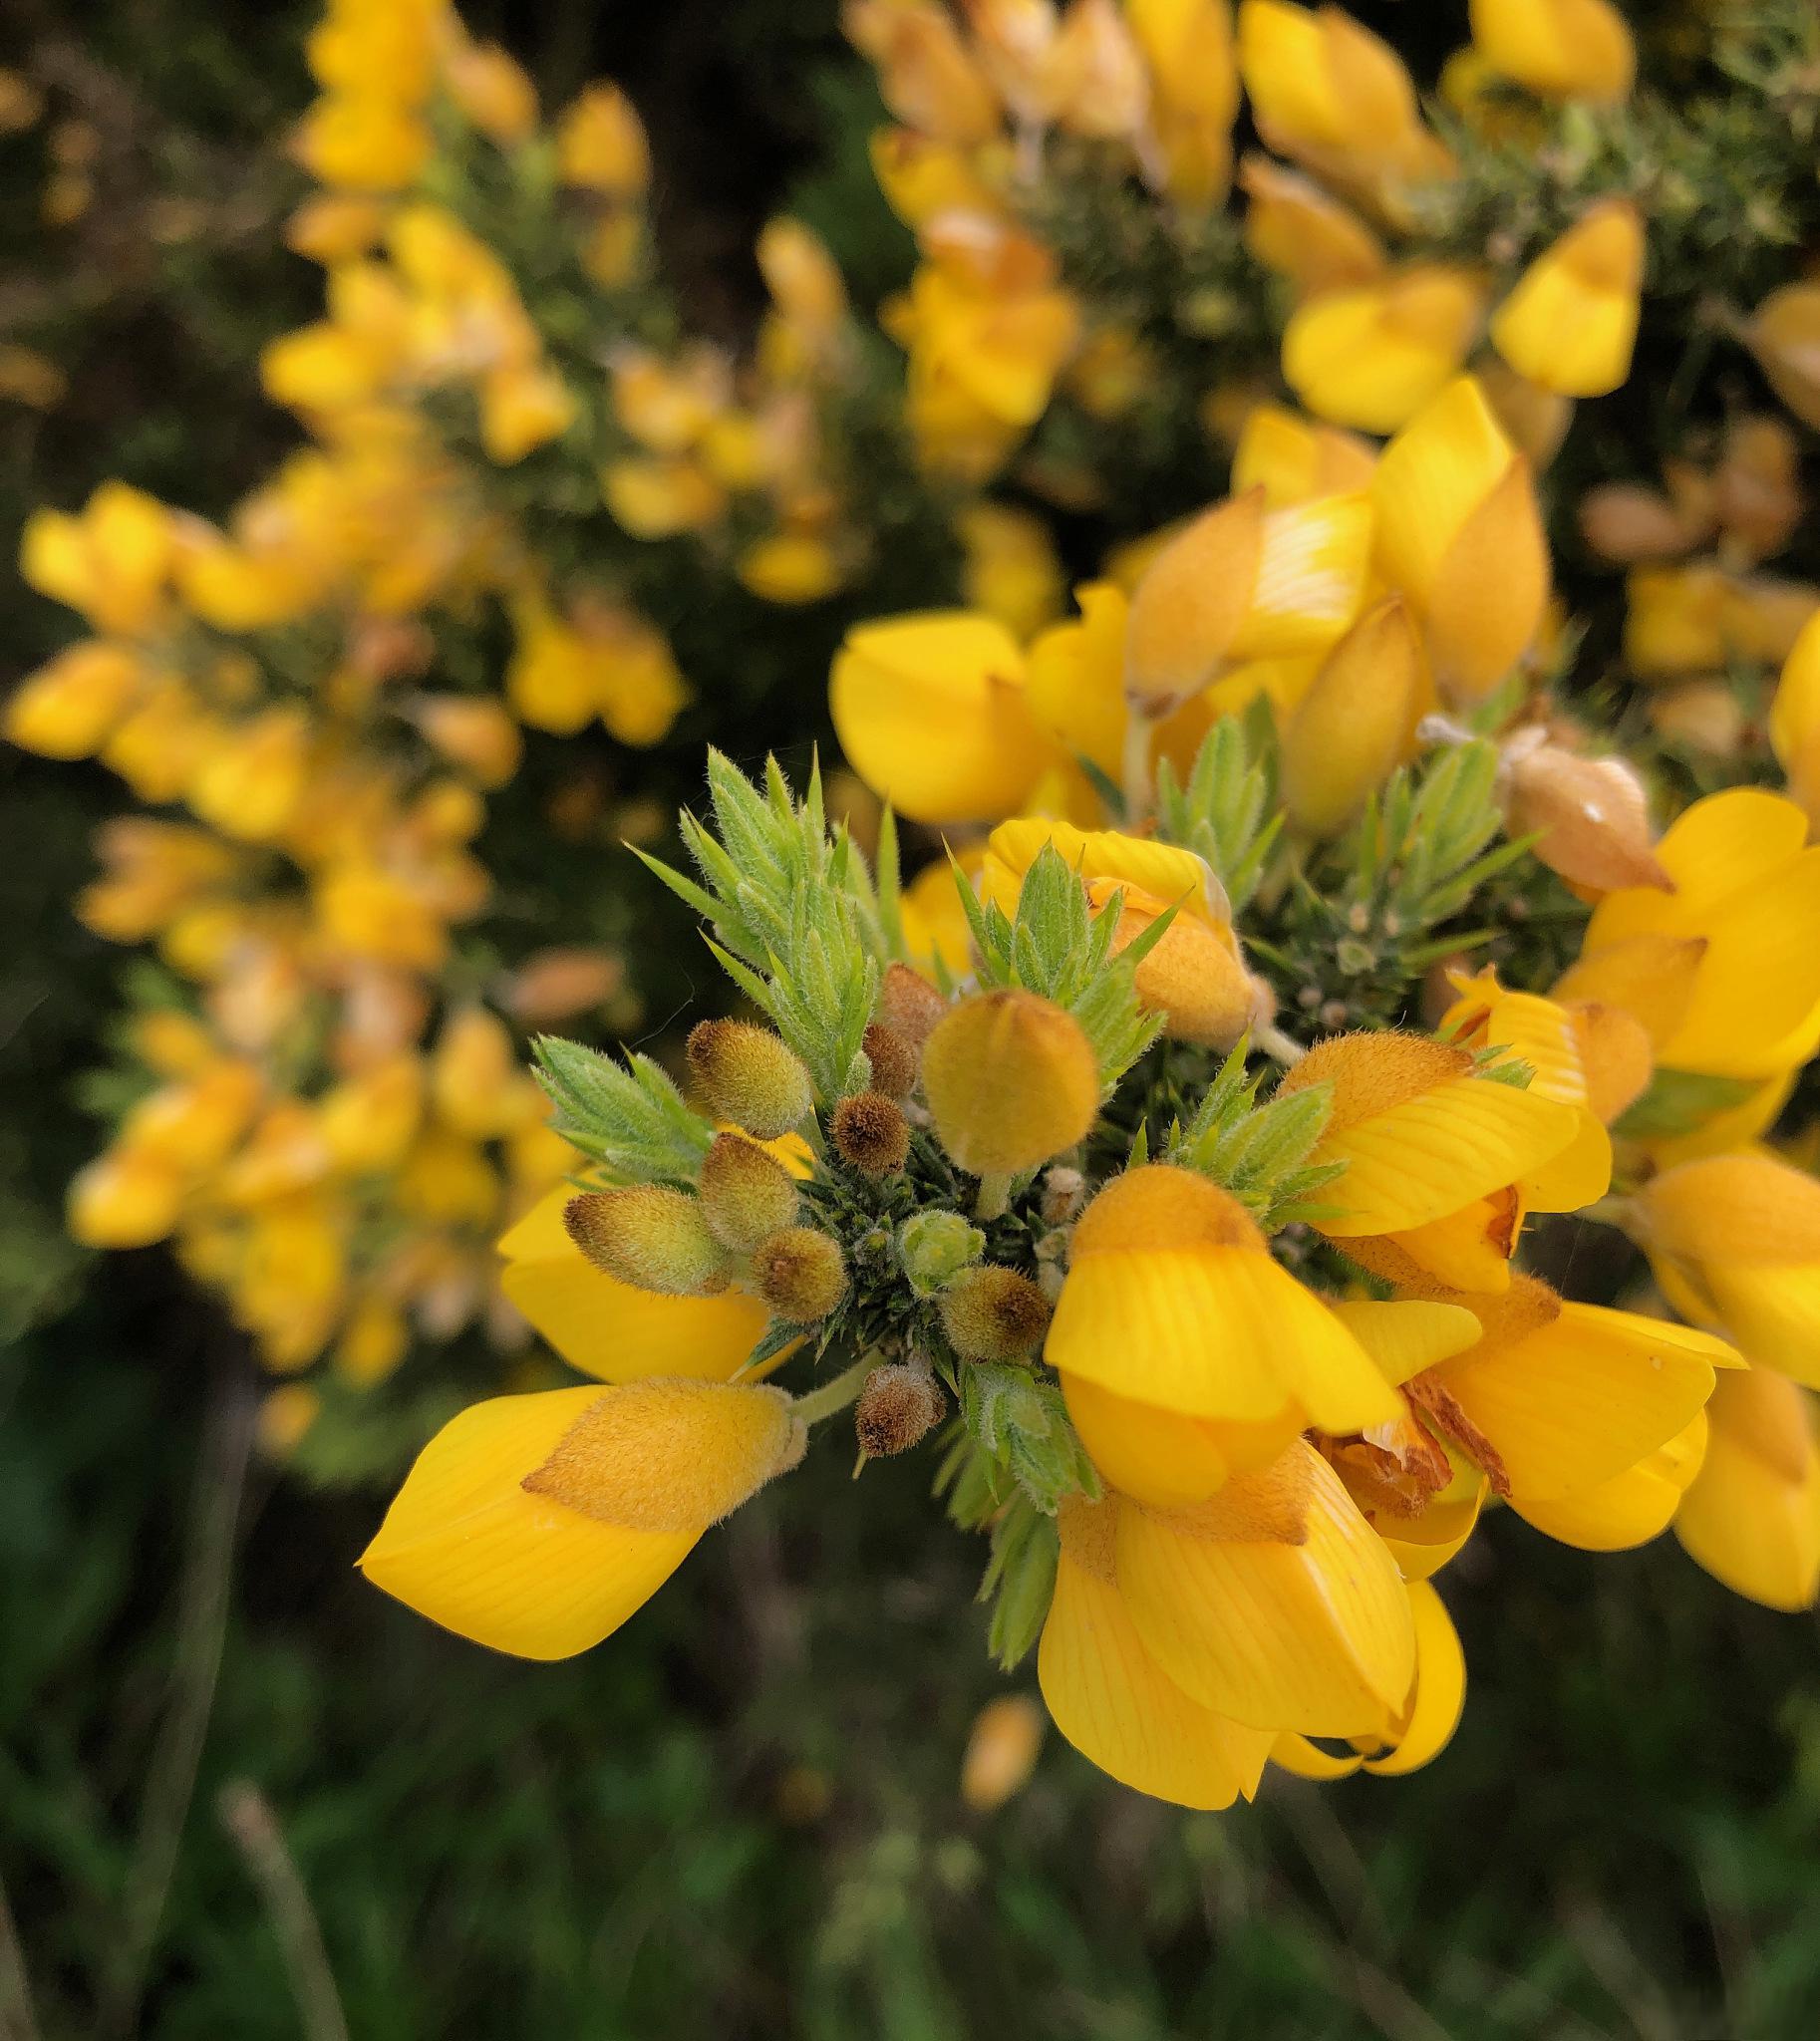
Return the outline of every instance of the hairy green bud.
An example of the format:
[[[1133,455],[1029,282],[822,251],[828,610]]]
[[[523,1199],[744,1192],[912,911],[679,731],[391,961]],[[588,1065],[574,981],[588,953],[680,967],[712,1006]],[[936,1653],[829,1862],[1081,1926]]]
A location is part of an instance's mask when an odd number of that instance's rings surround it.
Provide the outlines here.
[[[748,1254],[772,1234],[793,1224],[798,1208],[798,1189],[786,1170],[771,1155],[742,1134],[725,1132],[716,1137],[703,1164],[699,1184],[706,1223],[723,1245],[736,1252]]]
[[[590,1262],[621,1282],[663,1295],[706,1296],[727,1288],[731,1265],[726,1249],[710,1230],[700,1201],[672,1188],[639,1185],[579,1195],[564,1208],[564,1225],[572,1240]]]
[[[984,1252],[986,1235],[957,1212],[942,1210],[920,1211],[902,1223],[897,1242],[899,1259],[912,1288],[921,1296],[933,1295]]]
[[[808,1227],[796,1226],[783,1229],[763,1241],[754,1255],[753,1272],[760,1295],[777,1315],[796,1323],[810,1323],[829,1314],[845,1295],[848,1280],[840,1247],[830,1236]]]
[[[717,1020],[700,1022],[689,1035],[686,1052],[688,1065],[711,1109],[761,1140],[776,1138],[800,1123],[813,1108],[813,1092],[808,1070],[779,1036],[766,1029],[736,1020]]]

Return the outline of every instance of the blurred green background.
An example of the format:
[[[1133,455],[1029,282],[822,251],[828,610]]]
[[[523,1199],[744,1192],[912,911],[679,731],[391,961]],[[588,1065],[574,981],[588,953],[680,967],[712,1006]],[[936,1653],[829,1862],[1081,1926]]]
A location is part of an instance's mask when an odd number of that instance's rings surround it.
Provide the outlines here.
[[[1413,1779],[1315,1788],[1275,1778],[1257,1807],[1191,1818],[1117,1790],[1052,1737],[1029,1789],[994,1817],[967,1811],[957,1781],[973,1712],[1006,1684],[986,1663],[973,1592],[980,1555],[929,1508],[924,1464],[873,1466],[856,1492],[831,1453],[709,1538],[675,1585],[602,1651],[559,1668],[512,1664],[443,1636],[360,1585],[352,1571],[380,1498],[307,1493],[250,1452],[257,1387],[239,1341],[153,1253],[87,1265],[60,1235],[61,1188],[93,1143],[77,1102],[121,961],[77,928],[66,903],[89,869],[88,830],[122,799],[106,776],[8,754],[0,764],[0,2040],[408,2040],[935,2037],[1568,2037],[1797,2041],[1820,2030],[1820,1684],[1813,1624],[1738,1604],[1668,1547],[1594,1562],[1495,1521],[1447,1578],[1472,1669],[1466,1720],[1442,1763]],[[0,410],[0,545],[36,500],[71,506],[114,472],[207,513],[221,510],[290,442],[293,428],[260,401],[252,362],[263,339],[310,315],[319,279],[275,237],[296,185],[273,141],[309,93],[299,54],[307,8],[122,0],[102,9],[9,0],[0,53],[106,136],[97,205],[73,230],[42,226],[43,135],[0,140],[0,327],[52,352],[72,387],[53,414]],[[834,240],[868,296],[888,287],[908,255],[863,172],[863,133],[877,110],[820,0],[676,0],[663,10],[573,3],[467,9],[470,27],[510,42],[554,100],[600,71],[623,81],[653,129],[661,238],[699,325],[735,338],[754,307],[751,237],[767,210],[791,203]],[[7,582],[4,670],[20,673],[68,634],[64,618]],[[1461,27],[1393,3],[1360,10],[1388,33],[1448,42]]]

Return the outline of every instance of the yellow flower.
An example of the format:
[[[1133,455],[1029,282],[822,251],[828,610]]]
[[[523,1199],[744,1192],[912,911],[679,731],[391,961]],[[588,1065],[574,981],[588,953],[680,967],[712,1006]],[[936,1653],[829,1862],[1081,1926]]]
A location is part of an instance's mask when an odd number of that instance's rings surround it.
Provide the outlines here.
[[[40,592],[81,612],[100,633],[129,637],[144,635],[160,617],[176,549],[171,514],[153,498],[123,483],[110,481],[97,488],[81,513],[73,515],[42,509],[31,512],[21,534],[20,571],[23,579]]]
[[[774,1388],[662,1378],[496,1399],[472,1406],[446,1425],[419,1458],[360,1563],[370,1582],[446,1627],[496,1649],[539,1660],[568,1656],[601,1640],[644,1604],[712,1526],[800,1457],[805,1436],[787,1397]]]
[[[1093,1123],[1099,1103],[1099,1075],[1087,1036],[1072,1016],[1046,999],[1018,989],[979,993],[959,1003],[935,1025],[922,1049],[922,1078],[930,1112],[942,1144],[960,1167],[973,1175],[992,1177],[1028,1170],[1081,1141]]]
[[[431,156],[435,144],[428,125],[412,109],[375,94],[338,93],[319,100],[296,130],[293,143],[296,157],[311,174],[325,184],[375,191],[395,191],[413,183]]]
[[[1002,118],[998,96],[964,45],[950,13],[930,0],[852,0],[842,11],[842,26],[849,39],[876,66],[880,93],[895,118],[936,141],[969,146],[989,141],[999,130]]]
[[[1297,1440],[1276,1460],[1254,1472],[1236,1474],[1216,1495],[1187,1509],[1158,1511],[1121,1499],[1116,1508],[1114,1555],[1118,1591],[1147,1653],[1200,1706],[1253,1727],[1331,1736],[1384,1736],[1405,1708],[1415,1672],[1414,1634],[1407,1596],[1384,1547],[1366,1525],[1334,1471],[1307,1441]]]
[[[1278,509],[1316,497],[1369,490],[1375,461],[1374,448],[1351,434],[1304,418],[1278,405],[1258,405],[1246,420],[1232,457],[1232,493],[1239,497],[1255,486],[1263,488],[1268,509]]]
[[[1807,817],[1792,801],[1760,789],[1734,788],[1698,800],[1678,817],[1656,846],[1656,857],[1674,888],[1633,887],[1610,893],[1596,907],[1582,943],[1583,969],[1644,938],[1702,942],[1685,1010],[1658,1043],[1658,1061],[1668,1068],[1753,1079],[1775,1078],[1807,1060],[1820,1042],[1820,849],[1806,849]]]
[[[177,1223],[185,1193],[183,1171],[167,1157],[124,1147],[112,1150],[84,1168],[69,1188],[68,1221],[71,1236],[83,1246],[114,1249],[144,1246],[167,1238]]]
[[[1687,1160],[1651,1179],[1634,1195],[1631,1224],[1649,1253],[1665,1295],[1681,1314],[1729,1334],[1750,1360],[1792,1376],[1810,1387],[1820,1386],[1820,1183],[1766,1153],[1750,1152]]]
[[[1820,825],[1820,618],[1819,614],[1805,626],[1783,668],[1770,710],[1769,733],[1773,749],[1788,778],[1790,795],[1807,811],[1811,829]]]
[[[462,37],[445,54],[443,70],[445,86],[464,117],[502,148],[526,142],[535,132],[538,115],[537,92],[523,70],[505,50],[495,43],[473,43]]]
[[[922,613],[855,626],[833,663],[829,707],[846,759],[866,781],[911,820],[991,821],[1015,809],[1052,756],[1025,705],[1025,658],[1004,626],[985,616],[955,611]]]
[[[1425,655],[1401,596],[1392,596],[1365,615],[1330,653],[1281,733],[1283,803],[1295,829],[1318,838],[1337,834],[1412,751],[1416,724],[1433,702]]]
[[[1595,397],[1618,390],[1629,375],[1637,334],[1645,252],[1642,216],[1630,200],[1612,199],[1594,207],[1532,263],[1491,320],[1491,341],[1511,367],[1540,387],[1572,397]]]
[[[1151,115],[1166,168],[1165,189],[1183,205],[1210,209],[1225,193],[1231,162],[1231,130],[1238,106],[1239,91],[1229,0],[1127,0],[1125,15],[1149,68]]]
[[[1557,1100],[1479,1075],[1465,1049],[1413,1034],[1386,1032],[1330,1036],[1286,1073],[1279,1090],[1288,1094],[1322,1081],[1333,1085],[1331,1117],[1310,1161],[1346,1164],[1345,1174],[1323,1190],[1324,1206],[1335,1208],[1315,1222],[1320,1230],[1378,1273],[1397,1273],[1408,1263],[1457,1289],[1497,1292],[1509,1283],[1508,1265],[1527,1209],[1551,1203],[1556,1186],[1544,1172],[1581,1134],[1582,1115]]]
[[[498,1243],[505,1265],[499,1284],[504,1296],[564,1359],[583,1372],[611,1382],[672,1375],[724,1381],[738,1374],[763,1332],[770,1312],[758,1299],[734,1287],[707,1298],[668,1297],[621,1283],[586,1258],[563,1224],[563,1213],[575,1192],[565,1183],[543,1196]]]
[[[1545,98],[1582,99],[1599,105],[1620,102],[1629,95],[1635,70],[1635,47],[1623,15],[1607,0],[1469,0],[1473,44],[1495,71]]]
[[[995,618],[1022,643],[1028,641],[1060,615],[1064,605],[1065,583],[1048,524],[1030,513],[983,500],[963,508],[955,527],[964,549],[963,590],[969,610]]]
[[[1290,658],[1323,653],[1342,637],[1363,608],[1372,532],[1370,500],[1364,491],[1328,495],[1270,510],[1260,485],[1204,511],[1164,545],[1146,567],[1131,597],[1126,644],[1126,694],[1152,720],[1173,711],[1231,667],[1246,661]]]
[[[1096,913],[1122,893],[1122,905],[1113,941],[1114,955],[1138,938],[1172,905],[1180,910],[1158,943],[1137,965],[1134,982],[1141,1006],[1164,1015],[1166,1031],[1174,1037],[1216,1047],[1229,1047],[1258,1018],[1261,991],[1245,967],[1227,903],[1205,863],[1191,852],[1113,831],[1083,831],[1066,822],[1021,818],[1000,825],[989,838],[980,881],[983,896],[1012,915],[1027,872],[1048,844],[1085,881],[1089,906]]]
[[[651,171],[649,148],[643,126],[623,92],[609,82],[590,85],[565,111],[556,125],[557,171],[561,181],[621,202],[641,198],[649,183]]]
[[[1820,285],[1800,280],[1773,292],[1753,310],[1744,337],[1771,387],[1793,414],[1809,427],[1820,429]]]
[[[1366,284],[1380,275],[1388,264],[1380,241],[1360,218],[1313,180],[1255,152],[1241,162],[1238,182],[1249,199],[1244,226],[1246,245],[1260,262],[1289,281],[1299,301],[1322,292]]]
[[[1107,1479],[1142,1500],[1166,1506],[1196,1502],[1218,1490],[1233,1474],[1272,1460],[1311,1423],[1329,1431],[1355,1431],[1394,1417],[1399,1405],[1376,1368],[1342,1320],[1275,1261],[1254,1222],[1233,1197],[1201,1177],[1170,1165],[1152,1164],[1124,1173],[1098,1194],[1074,1230],[1069,1270],[1047,1340],[1046,1359],[1060,1371],[1070,1412],[1090,1455]]]
[[[124,647],[102,641],[89,641],[70,647],[23,681],[5,704],[0,729],[9,741],[45,756],[69,760],[95,755],[145,687],[146,673],[139,659]]]
[[[1282,340],[1283,376],[1308,410],[1339,425],[1376,433],[1396,433],[1460,371],[1485,313],[1483,284],[1469,271],[1446,265],[1425,263],[1383,276],[1329,288],[1307,298],[1289,318]]]
[[[840,588],[844,576],[840,557],[826,539],[805,531],[778,531],[755,542],[741,554],[736,570],[742,584],[761,600],[784,606],[820,601]]]
[[[1422,123],[1410,77],[1392,49],[1336,6],[1313,10],[1275,0],[1243,0],[1238,13],[1238,64],[1260,133],[1272,148],[1302,160],[1331,181],[1365,189],[1381,201],[1393,198],[1399,186],[1443,173],[1450,158]]]
[[[1632,1467],[1588,1489],[1545,1503],[1532,1500],[1512,1504],[1520,1516],[1547,1536],[1581,1550],[1605,1552],[1633,1549],[1659,1536],[1676,1516],[1689,1485],[1698,1478],[1710,1437],[1707,1410],[1702,1408],[1683,1429]],[[1718,1396],[1734,1375],[1719,1376],[1713,1395]]]
[[[1080,615],[1046,631],[1029,647],[1024,701],[1034,723],[1067,757],[1085,759],[1115,782],[1122,772],[1129,714],[1125,691],[1129,599],[1117,585],[1108,581],[1083,584],[1074,593]],[[1148,725],[1148,762],[1167,756],[1185,777],[1216,713],[1213,696],[1193,696],[1179,708]],[[1086,812],[1096,816],[1099,803],[1091,799]],[[1077,804],[1069,797],[1062,804],[1072,813]]]
[[[1182,1806],[1213,1811],[1254,1794],[1272,1743],[1271,1730],[1246,1727],[1195,1702],[1165,1671],[1145,1646],[1120,1593],[1116,1572],[1116,1528],[1121,1506],[1114,1498],[1098,1505],[1070,1497],[1059,1513],[1060,1552],[1055,1589],[1039,1649],[1038,1674],[1046,1704],[1060,1731],[1080,1753],[1121,1784]]]
[[[539,363],[503,364],[489,372],[481,384],[479,411],[480,437],[488,458],[502,465],[514,464],[532,450],[561,436],[577,417],[578,405],[563,381],[551,368]]]
[[[1720,1378],[1708,1407],[1709,1436],[1704,1460],[1674,1519],[1675,1536],[1698,1565],[1733,1591],[1774,1608],[1796,1610],[1811,1607],[1820,1592],[1820,1450],[1811,1395],[1771,1371],[1753,1369]]]
[[[1655,1536],[1673,1513],[1670,1467],[1698,1442],[1686,1436],[1713,1390],[1714,1370],[1741,1366],[1738,1355],[1720,1339],[1666,1320],[1564,1300],[1539,1280],[1518,1273],[1501,1296],[1433,1292],[1433,1296],[1470,1309],[1483,1328],[1477,1342],[1410,1377],[1403,1390],[1429,1426],[1485,1474],[1493,1491],[1541,1531],[1576,1544],[1585,1535],[1596,1550]]]
[[[1380,454],[1372,485],[1378,565],[1386,581],[1403,592],[1423,624],[1437,687],[1448,701],[1477,702],[1490,693],[1527,649],[1541,625],[1549,588],[1549,557],[1529,469],[1498,427],[1475,381],[1460,377],[1416,415]]]
[[[1456,1631],[1437,1593],[1425,1581],[1406,1584],[1415,1640],[1416,1674],[1407,1701],[1381,1737],[1356,1738],[1351,1755],[1329,1754],[1294,1732],[1279,1736],[1271,1750],[1271,1762],[1299,1776],[1323,1781],[1345,1777],[1360,1769],[1381,1776],[1403,1776],[1436,1758],[1451,1738],[1463,1711],[1466,1671],[1463,1651]]]

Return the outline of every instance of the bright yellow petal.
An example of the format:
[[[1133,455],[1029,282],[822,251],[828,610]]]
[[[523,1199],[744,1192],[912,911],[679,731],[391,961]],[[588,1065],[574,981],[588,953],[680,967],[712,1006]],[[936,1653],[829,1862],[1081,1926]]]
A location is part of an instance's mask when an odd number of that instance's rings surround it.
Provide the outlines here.
[[[599,1641],[626,1620],[674,1572],[702,1534],[638,1531],[604,1523],[521,1488],[522,1480],[545,1462],[567,1432],[607,1392],[587,1387],[483,1401],[452,1420],[421,1455],[360,1564],[372,1583],[447,1628],[496,1649],[539,1660],[566,1657]]]
[[[1708,1421],[1702,1409],[1680,1433],[1631,1468],[1593,1488],[1545,1503],[1512,1499],[1515,1512],[1544,1535],[1582,1550],[1605,1552],[1633,1549],[1659,1536],[1672,1520],[1686,1488],[1696,1476],[1706,1448]]]
[[[1271,1741],[1269,1731],[1246,1728],[1194,1703],[1160,1668],[1146,1651],[1115,1587],[1064,1553],[1059,1563],[1055,1594],[1039,1647],[1038,1675],[1046,1703],[1061,1733],[1090,1761],[1125,1786],[1186,1807],[1213,1811],[1253,1795]]]
[[[1254,1726],[1323,1735],[1381,1734],[1404,1703],[1414,1671],[1414,1640],[1406,1597],[1387,1555],[1329,1465],[1300,1441],[1272,1469],[1232,1480],[1218,1497],[1192,1511],[1164,1515],[1128,1505],[1119,1511],[1116,1546],[1118,1586],[1141,1638],[1165,1672],[1201,1703]],[[1260,1495],[1267,1514],[1284,1482],[1299,1484],[1304,1543],[1245,1533],[1245,1505]]]
[[[1283,1732],[1277,1736],[1270,1750],[1270,1762],[1298,1777],[1323,1782],[1329,1782],[1354,1775],[1361,1767],[1365,1759],[1357,1752],[1346,1754],[1327,1751],[1309,1739],[1293,1732]]]
[[[1390,1386],[1399,1387],[1413,1376],[1470,1347],[1481,1336],[1480,1322],[1469,1310],[1453,1304],[1418,1300],[1383,1302],[1361,1300],[1336,1303],[1331,1309],[1366,1351]]]
[[[1592,1489],[1636,1464],[1685,1428],[1711,1392],[1714,1371],[1705,1343],[1694,1344],[1685,1329],[1628,1312],[1566,1302],[1555,1319],[1511,1343],[1488,1340],[1484,1349],[1441,1364],[1435,1377],[1496,1455],[1493,1483],[1512,1498],[1549,1502]]]
[[[1521,1179],[1567,1147],[1579,1132],[1579,1116],[1571,1109],[1531,1091],[1476,1077],[1458,1078],[1328,1135],[1317,1145],[1315,1160],[1347,1163],[1346,1174],[1322,1191],[1324,1203],[1341,1208],[1338,1216],[1322,1218],[1320,1230],[1338,1239],[1403,1231],[1426,1225]]]
[[[691,1376],[725,1381],[737,1374],[764,1331],[770,1312],[759,1300],[736,1288],[708,1298],[660,1296],[619,1282],[584,1258],[562,1225],[562,1211],[576,1194],[565,1184],[548,1193],[498,1244],[507,1261],[499,1286],[508,1300],[569,1364],[604,1381],[622,1382],[653,1375]],[[781,1364],[781,1353],[762,1372]]]
[[[1064,1372],[1061,1380],[1068,1412],[1091,1461],[1107,1484],[1135,1500],[1167,1508],[1200,1502],[1215,1493],[1232,1473],[1259,1467],[1278,1457],[1308,1421],[1299,1405],[1289,1401],[1274,1418],[1248,1424],[1194,1417],[1115,1394],[1085,1378]]]
[[[1820,1447],[1815,1443],[1813,1398],[1795,1385],[1764,1369],[1722,1377],[1709,1407],[1710,1433],[1706,1457],[1674,1520],[1675,1536],[1698,1565],[1734,1592],[1772,1607],[1794,1611],[1812,1606],[1820,1590]]]
[[[1413,1583],[1407,1588],[1416,1640],[1417,1669],[1412,1709],[1390,1753],[1365,1760],[1365,1770],[1382,1776],[1401,1776],[1420,1768],[1438,1755],[1452,1737],[1464,1707],[1465,1661],[1458,1635],[1437,1593],[1425,1583]]]
[[[1348,1432],[1395,1416],[1396,1400],[1363,1349],[1332,1312],[1266,1254],[1251,1248],[1132,1250],[1081,1256],[1069,1273],[1050,1330],[1045,1353],[1054,1366],[1121,1395],[1195,1416],[1252,1422],[1271,1419],[1293,1403],[1322,1428]]]

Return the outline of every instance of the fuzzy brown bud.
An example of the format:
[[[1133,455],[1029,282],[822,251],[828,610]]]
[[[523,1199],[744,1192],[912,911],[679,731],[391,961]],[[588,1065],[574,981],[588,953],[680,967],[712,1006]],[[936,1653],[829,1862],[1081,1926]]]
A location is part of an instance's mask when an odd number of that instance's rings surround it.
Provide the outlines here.
[[[641,1185],[583,1194],[570,1201],[564,1210],[564,1226],[588,1261],[623,1283],[664,1295],[707,1296],[726,1289],[730,1274],[728,1253],[711,1232],[701,1203],[681,1192],[660,1186]]]
[[[840,1248],[832,1238],[810,1227],[792,1226],[769,1236],[755,1252],[752,1269],[761,1297],[779,1316],[792,1322],[809,1323],[826,1316],[839,1304],[847,1289],[847,1276]]]
[[[985,1264],[962,1272],[941,1295],[940,1311],[944,1327],[956,1351],[968,1360],[1006,1361],[1029,1353],[1045,1335],[1052,1313],[1051,1304],[1037,1284],[1017,1271]]]
[[[716,1137],[703,1164],[700,1181],[701,1200],[707,1224],[718,1239],[734,1252],[749,1253],[771,1235],[792,1224],[798,1209],[796,1184],[772,1155],[743,1135],[726,1131]]]
[[[762,1140],[777,1138],[800,1123],[813,1107],[813,1090],[807,1069],[781,1039],[769,1030],[741,1021],[717,1020],[700,1022],[689,1035],[686,1052],[689,1067],[712,1110]]]
[[[888,1097],[877,1091],[866,1091],[842,1099],[831,1119],[832,1138],[841,1158],[867,1175],[877,1176],[901,1169],[908,1155],[909,1127],[902,1110]]]
[[[916,1081],[918,1070],[918,1045],[898,1030],[882,1022],[874,1021],[864,1029],[862,1044],[871,1066],[873,1089],[892,1099],[902,1099],[910,1093]]]
[[[1077,1218],[1085,1201],[1085,1179],[1080,1171],[1069,1166],[1058,1164],[1051,1167],[1044,1175],[1040,1210],[1043,1219],[1049,1226],[1064,1226]]]
[[[911,1449],[941,1421],[946,1411],[946,1397],[928,1369],[907,1363],[891,1363],[875,1368],[867,1377],[854,1410],[856,1436],[862,1453],[869,1458],[889,1457]]]
[[[935,986],[905,964],[893,963],[886,971],[880,995],[877,1020],[919,1049],[947,1011],[947,1003]]]

